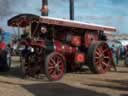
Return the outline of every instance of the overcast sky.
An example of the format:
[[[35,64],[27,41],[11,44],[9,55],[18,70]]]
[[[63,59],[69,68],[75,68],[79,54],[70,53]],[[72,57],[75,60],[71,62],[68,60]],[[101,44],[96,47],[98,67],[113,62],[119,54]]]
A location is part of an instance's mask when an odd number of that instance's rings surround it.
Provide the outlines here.
[[[128,6],[128,0],[74,0],[75,2],[75,19],[81,21],[89,23],[93,23],[105,25],[110,26],[114,26],[118,29],[119,33],[128,33],[127,31],[128,29],[128,10],[127,12]],[[7,31],[13,31],[9,28],[8,28],[6,24],[8,19],[13,16],[22,13],[31,13],[35,14],[40,15],[41,1],[42,0],[0,0],[0,26],[4,27],[4,30]],[[61,18],[69,18],[69,0],[49,0],[49,16]]]

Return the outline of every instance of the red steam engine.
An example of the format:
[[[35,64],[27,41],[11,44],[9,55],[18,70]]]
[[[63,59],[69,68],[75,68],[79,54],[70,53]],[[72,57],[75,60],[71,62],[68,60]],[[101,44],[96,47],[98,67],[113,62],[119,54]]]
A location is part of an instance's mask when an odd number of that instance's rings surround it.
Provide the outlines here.
[[[86,23],[75,21],[68,20],[64,19],[60,19],[43,16],[40,17],[35,15],[29,14],[21,14],[12,18],[8,21],[8,25],[14,27],[18,27],[25,28],[26,26],[30,26],[31,28],[31,32],[27,35],[22,36],[20,43],[21,44],[25,46],[24,50],[22,52],[22,68],[23,72],[25,75],[34,76],[41,73],[45,73],[48,78],[49,79],[55,81],[53,80],[58,80],[62,78],[65,72],[69,72],[79,70],[85,65],[89,67],[91,71],[91,72],[99,74],[105,73],[111,69],[112,65],[112,56],[111,51],[107,43],[106,44],[107,38],[104,33],[104,31],[116,32],[115,31],[117,30],[113,27],[103,26],[99,25]]]

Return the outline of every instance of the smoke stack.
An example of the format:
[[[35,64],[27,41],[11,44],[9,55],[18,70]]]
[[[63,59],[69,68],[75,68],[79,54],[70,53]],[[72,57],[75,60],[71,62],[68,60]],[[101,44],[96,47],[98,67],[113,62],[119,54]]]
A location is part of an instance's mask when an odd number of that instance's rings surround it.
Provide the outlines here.
[[[48,16],[48,0],[42,0],[42,4],[41,15],[44,16]]]
[[[70,10],[69,8],[70,12],[69,10],[70,14],[69,12],[70,16],[70,20],[74,20],[74,0],[70,0],[69,4],[70,2]]]

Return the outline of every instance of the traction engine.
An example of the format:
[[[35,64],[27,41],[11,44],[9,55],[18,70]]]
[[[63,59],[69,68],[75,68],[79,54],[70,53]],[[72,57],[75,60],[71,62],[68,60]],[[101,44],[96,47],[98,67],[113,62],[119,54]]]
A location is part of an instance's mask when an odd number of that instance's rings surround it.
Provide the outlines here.
[[[105,29],[107,31],[116,31],[115,27],[110,27],[98,25],[89,24],[81,22],[73,21],[42,16],[42,17],[30,14],[21,14],[19,15],[14,17],[9,20],[8,23],[9,26],[17,27],[19,26],[22,28],[31,25],[31,32],[27,35],[23,35],[21,39],[21,45],[25,46],[24,47],[24,51],[23,49],[21,57],[22,64],[21,65],[22,71],[26,77],[26,75],[33,76],[38,76],[42,73],[45,73],[49,80],[58,80],[62,78],[65,72],[69,71],[67,72],[77,71],[83,68],[84,65],[88,66],[91,71],[91,72],[99,74],[105,73],[110,70],[110,69],[112,65],[112,56],[111,51],[107,43],[106,44],[107,39],[106,35],[104,33]]]

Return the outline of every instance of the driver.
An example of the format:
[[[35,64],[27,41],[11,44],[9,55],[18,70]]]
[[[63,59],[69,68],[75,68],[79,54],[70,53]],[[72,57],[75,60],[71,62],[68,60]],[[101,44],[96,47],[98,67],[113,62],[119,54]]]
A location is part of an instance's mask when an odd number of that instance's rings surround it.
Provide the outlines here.
[[[41,38],[45,38],[46,40],[47,33],[48,31],[46,27],[44,26],[41,27],[40,36]]]
[[[21,36],[21,39],[25,39],[24,40],[29,38],[29,32],[25,29],[24,28],[23,33]]]

